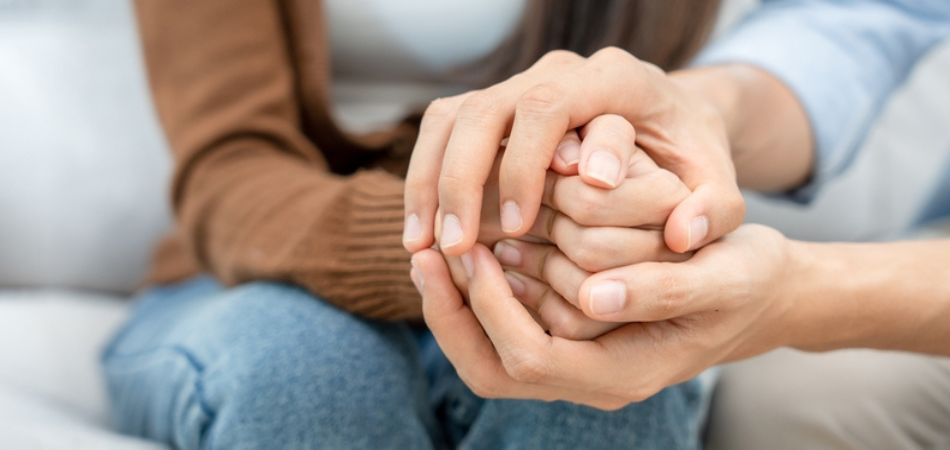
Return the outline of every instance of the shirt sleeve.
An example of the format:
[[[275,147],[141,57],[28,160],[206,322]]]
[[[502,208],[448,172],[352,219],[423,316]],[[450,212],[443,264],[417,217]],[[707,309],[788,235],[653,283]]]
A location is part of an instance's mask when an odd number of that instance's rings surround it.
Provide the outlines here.
[[[701,66],[728,63],[743,63],[753,65],[769,72],[786,84],[799,99],[810,121],[816,150],[815,166],[809,182],[788,195],[799,202],[810,202],[822,185],[845,169],[853,160],[871,125],[881,111],[889,95],[904,82],[917,62],[932,48],[950,36],[950,1],[944,0],[765,0],[760,8],[748,16],[735,28],[699,54],[692,65]]]

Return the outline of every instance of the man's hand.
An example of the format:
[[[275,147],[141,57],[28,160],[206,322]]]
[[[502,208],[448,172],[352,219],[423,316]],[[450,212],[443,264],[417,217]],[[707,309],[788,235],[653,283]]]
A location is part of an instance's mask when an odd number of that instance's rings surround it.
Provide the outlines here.
[[[575,145],[581,153],[585,147],[609,150],[613,153],[630,155],[625,179],[612,190],[597,186],[577,174],[578,166],[555,157],[547,177],[539,216],[524,240],[547,243],[545,257],[579,267],[568,276],[557,278],[552,282],[541,282],[541,274],[531,269],[542,266],[533,260],[526,261],[527,269],[520,267],[519,246],[528,242],[512,241],[495,249],[499,258],[511,271],[506,276],[513,289],[552,335],[578,339],[595,337],[619,326],[589,319],[582,312],[559,297],[568,295],[576,305],[578,283],[572,284],[568,281],[586,278],[591,272],[652,260],[681,260],[689,256],[670,251],[664,243],[662,228],[672,210],[690,194],[689,189],[672,173],[658,167],[652,159],[636,147],[632,126],[621,116],[599,116],[576,132],[569,132],[562,139],[561,146]],[[486,185],[479,242],[490,247],[505,236],[497,225],[497,174],[501,159],[499,155]],[[456,284],[463,296],[468,294],[467,282],[457,257],[448,256],[446,260]]]
[[[479,244],[465,257],[471,295],[471,307],[464,305],[448,279],[442,257],[434,252],[421,252],[414,257],[415,271],[426,280],[423,289],[425,319],[462,378],[480,394],[498,397],[563,399],[608,409],[623,406],[617,403],[640,401],[666,387],[690,379],[712,365],[752,356],[784,344],[783,317],[790,307],[787,294],[788,243],[779,233],[761,226],[744,226],[734,233],[702,249],[686,262],[647,262],[594,274],[581,284],[578,305],[585,314],[598,320],[625,323],[619,328],[590,341],[575,341],[545,334],[512,293],[494,256]]]
[[[488,89],[434,102],[425,114],[407,178],[406,199],[406,248],[414,252],[434,244],[436,220],[442,228],[440,245],[444,253],[457,256],[468,251],[477,240],[484,191],[500,142],[508,136],[507,146],[499,171],[499,212],[501,229],[509,236],[518,237],[530,230],[540,208],[546,170],[557,152],[559,162],[569,166],[576,159],[580,176],[589,183],[613,189],[626,178],[631,154],[593,148],[561,146],[564,134],[605,114],[619,115],[633,126],[636,143],[660,165],[684,181],[691,194],[674,208],[665,225],[665,241],[670,248],[681,253],[693,250],[736,228],[744,219],[745,207],[738,189],[721,112],[697,95],[689,95],[655,66],[642,62],[623,50],[607,48],[586,59],[565,51],[550,53],[525,72]]]

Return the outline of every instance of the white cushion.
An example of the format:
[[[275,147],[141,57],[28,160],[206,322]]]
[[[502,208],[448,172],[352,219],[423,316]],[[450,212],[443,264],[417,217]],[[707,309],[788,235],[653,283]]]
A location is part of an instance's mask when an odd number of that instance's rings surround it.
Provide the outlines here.
[[[115,292],[131,292],[146,267],[154,241],[171,227],[168,193],[171,159],[154,112],[144,72],[133,12],[129,0],[0,1],[0,161],[0,204],[3,208],[0,224],[0,286],[60,287]]]
[[[84,450],[159,450],[167,447],[139,439],[116,434],[96,424],[92,424],[57,405],[0,384],[0,441],[5,449]]]
[[[50,291],[0,291],[0,443],[2,448],[81,449],[136,449],[163,448],[140,440],[121,436],[109,430],[108,401],[100,368],[99,356],[104,345],[125,319],[130,304],[122,299],[100,295]]]

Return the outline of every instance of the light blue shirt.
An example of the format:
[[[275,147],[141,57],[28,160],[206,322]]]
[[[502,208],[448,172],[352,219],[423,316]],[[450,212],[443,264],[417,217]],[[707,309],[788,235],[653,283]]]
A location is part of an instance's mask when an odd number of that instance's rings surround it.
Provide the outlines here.
[[[790,194],[797,201],[809,201],[823,184],[843,171],[851,162],[890,94],[903,84],[915,65],[929,50],[950,37],[950,0],[764,0],[762,7],[751,14],[731,31],[702,52],[693,64],[698,66],[725,63],[747,63],[764,69],[783,81],[800,100],[811,122],[817,155],[811,182]],[[950,213],[950,195],[939,195],[945,204],[933,204],[928,214]],[[944,187],[950,194],[950,170]]]

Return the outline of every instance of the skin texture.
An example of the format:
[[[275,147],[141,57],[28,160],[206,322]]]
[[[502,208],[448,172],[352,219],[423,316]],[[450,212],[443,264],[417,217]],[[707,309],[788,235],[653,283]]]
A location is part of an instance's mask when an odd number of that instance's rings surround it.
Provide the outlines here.
[[[420,223],[420,231],[403,242],[412,253],[433,245],[437,223],[443,225],[440,246],[447,255],[458,256],[469,250],[477,239],[485,185],[500,142],[507,137],[507,148],[499,170],[499,200],[502,229],[510,237],[519,237],[531,229],[541,203],[545,174],[566,132],[590,123],[595,117],[611,114],[625,118],[634,128],[636,143],[661,167],[677,175],[692,193],[673,210],[664,227],[664,239],[671,249],[681,253],[695,249],[735,229],[744,219],[745,207],[738,189],[721,114],[707,102],[689,94],[670,80],[662,71],[617,48],[607,48],[586,59],[564,50],[549,53],[528,70],[488,89],[434,102],[426,111],[407,177],[405,201],[407,223]],[[589,155],[582,146],[578,161],[580,177],[592,184],[613,189],[625,178],[630,154],[592,151]],[[608,159],[616,163],[609,177],[594,168]],[[574,158],[558,155],[566,164]]]
[[[593,185],[588,178],[547,174],[538,213],[528,229],[542,241],[503,240],[491,251],[479,243],[456,259],[427,248],[414,254],[412,277],[423,294],[425,320],[463,379],[480,395],[492,398],[563,399],[609,410],[644,399],[671,385],[690,379],[712,365],[748,358],[784,345],[817,352],[858,346],[950,356],[950,286],[943,273],[950,263],[950,241],[879,244],[816,244],[791,241],[770,228],[747,224],[695,251],[694,255],[680,255],[670,243],[670,219],[699,192],[682,176],[645,148],[641,154],[655,157],[658,169],[626,178],[611,190]],[[757,69],[740,66],[721,66],[669,74],[669,80],[680,92],[705,105],[693,111],[700,117],[687,123],[700,123],[709,111],[716,111],[721,134],[728,137],[739,183],[762,190],[788,189],[807,180],[814,155],[808,121],[799,103],[779,81]],[[677,175],[687,189],[685,200],[672,183],[664,194],[629,188],[649,177],[665,173]],[[463,282],[467,303],[450,277],[447,262],[457,264],[455,276]],[[662,246],[654,224],[667,213]],[[644,126],[633,121],[641,147]],[[623,222],[636,213],[640,227]],[[660,84],[650,87],[668,94]],[[499,180],[504,187],[504,163]]]
[[[950,356],[950,331],[945,323],[950,314],[950,287],[940,275],[950,261],[950,241],[879,244],[815,244],[790,241],[767,227],[748,225],[698,251],[689,261],[678,263],[641,263],[592,275],[581,284],[577,305],[588,317],[619,322],[619,327],[592,340],[575,340],[546,335],[514,297],[504,280],[500,265],[480,244],[470,254],[471,306],[462,302],[457,290],[439,274],[446,269],[442,256],[431,250],[414,255],[415,279],[422,280],[425,318],[451,361],[460,369],[460,374],[479,394],[489,397],[531,396],[564,399],[606,409],[647,398],[663,388],[687,380],[710,366],[751,357],[781,346],[820,351],[851,347],[901,350]],[[621,282],[628,300],[614,315],[596,315],[590,309],[590,287],[605,280]]]
[[[681,261],[690,255],[670,251],[664,243],[662,228],[672,210],[689,195],[689,191],[675,175],[659,167],[635,144],[629,123],[618,116],[600,116],[578,131],[566,133],[561,142],[574,140],[580,148],[594,146],[599,149],[630,155],[625,180],[616,189],[610,190],[595,186],[577,174],[578,164],[559,164],[556,157],[546,176],[541,208],[531,230],[519,239],[506,239],[500,228],[497,206],[490,201],[497,197],[498,173],[502,155],[497,156],[486,186],[479,242],[487,246],[495,246],[496,256],[508,266],[507,280],[526,304],[541,326],[552,335],[577,339],[593,338],[615,328],[617,324],[587,318],[578,308],[561,297],[570,296],[575,302],[578,283],[592,272],[645,261]],[[459,257],[447,258],[452,279],[464,297],[469,293],[467,278]],[[568,267],[575,268],[566,276],[552,277],[553,282],[542,282],[539,274],[523,275],[517,272],[530,273],[525,267],[552,267],[555,274]],[[541,253],[522,252],[525,246],[541,249]],[[521,260],[521,253],[532,257]]]
[[[814,151],[811,130],[807,115],[795,96],[782,82],[759,68],[740,64],[732,64],[679,71],[670,74],[670,79],[686,93],[704,101],[720,114],[728,137],[740,187],[765,192],[780,192],[800,186],[809,177],[814,161]]]

